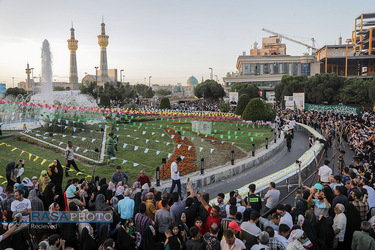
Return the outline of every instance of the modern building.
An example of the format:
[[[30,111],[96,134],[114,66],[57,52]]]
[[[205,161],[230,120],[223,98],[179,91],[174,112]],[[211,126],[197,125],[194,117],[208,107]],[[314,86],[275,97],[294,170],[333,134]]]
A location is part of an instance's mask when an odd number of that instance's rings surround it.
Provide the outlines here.
[[[365,14],[362,14],[355,19],[355,26],[350,39],[347,39],[346,44],[342,44],[342,39],[340,36],[338,45],[325,45],[317,51],[316,58],[317,61],[320,65],[320,74],[325,72],[329,73],[334,72],[340,76],[353,77],[372,78],[375,73],[375,34],[374,30],[375,26],[375,13],[369,13]]]
[[[70,64],[69,79],[69,83],[71,84],[70,88],[74,90],[78,90],[79,89],[78,78],[77,65],[76,52],[78,48],[78,40],[75,39],[75,30],[73,27],[70,29],[71,35],[71,36],[69,40],[67,40],[68,44],[68,48],[70,51]]]
[[[257,85],[264,93],[264,97],[266,91],[271,91],[275,85],[281,82],[282,75],[301,75],[301,74],[309,76],[315,73],[318,69],[319,64],[314,65],[315,57],[306,53],[306,55],[296,56],[286,55],[286,45],[281,43],[280,39],[276,36],[266,38],[263,38],[262,42],[263,42],[261,50],[257,48],[257,43],[254,43],[254,48],[250,50],[250,54],[246,56],[246,52],[239,56],[236,63],[237,73],[232,73],[228,72],[225,78],[223,78],[225,90],[229,92],[232,85],[238,82],[253,83]]]

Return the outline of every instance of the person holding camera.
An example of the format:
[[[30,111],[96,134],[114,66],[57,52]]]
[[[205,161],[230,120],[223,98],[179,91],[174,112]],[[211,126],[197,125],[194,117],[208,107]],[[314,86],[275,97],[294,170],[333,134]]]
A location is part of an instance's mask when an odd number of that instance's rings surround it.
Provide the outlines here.
[[[327,199],[326,199],[325,195],[323,191],[323,187],[321,184],[317,183],[312,187],[312,191],[307,201],[308,203],[313,204],[314,204],[314,215],[318,221],[321,214],[324,217],[328,217],[328,213],[331,206]]]
[[[21,182],[20,177],[17,177],[18,167],[21,163],[22,167],[24,167],[25,161],[20,159],[20,160],[17,161],[17,165],[15,162],[11,162],[6,165],[6,171],[7,187],[10,186],[14,187],[13,186],[16,182],[19,183]]]

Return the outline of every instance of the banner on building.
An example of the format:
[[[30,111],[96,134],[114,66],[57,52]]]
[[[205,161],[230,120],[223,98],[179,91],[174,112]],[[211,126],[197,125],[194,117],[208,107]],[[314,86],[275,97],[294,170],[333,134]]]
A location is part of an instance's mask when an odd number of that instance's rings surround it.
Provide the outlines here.
[[[360,108],[352,107],[344,105],[321,105],[311,104],[305,103],[305,108],[307,111],[328,112],[343,114],[359,114],[360,112]]]

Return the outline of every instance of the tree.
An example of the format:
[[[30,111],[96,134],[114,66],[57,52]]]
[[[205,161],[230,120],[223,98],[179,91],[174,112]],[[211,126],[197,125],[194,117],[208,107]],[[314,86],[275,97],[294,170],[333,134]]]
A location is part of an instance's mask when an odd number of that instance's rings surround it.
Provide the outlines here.
[[[65,88],[61,86],[54,86],[53,89],[53,91],[65,91]]]
[[[225,112],[226,113],[230,111],[230,104],[226,102],[225,103],[224,101],[220,103],[220,110],[221,112]]]
[[[275,86],[275,95],[276,99],[278,102],[282,102],[284,98],[284,96],[292,96],[294,92],[295,93],[299,93],[304,92],[304,88],[307,78],[305,75],[294,76],[284,75],[282,78],[281,83]]]
[[[169,90],[167,89],[158,89],[155,93],[157,94],[155,95],[162,96],[168,96],[172,94],[173,93]]]
[[[100,96],[100,104],[98,104],[102,107],[110,107],[111,105],[110,98],[110,94],[106,93],[102,93]]]
[[[240,82],[233,84],[231,87],[231,92],[235,92],[235,91],[239,93],[239,97],[240,96],[244,94],[247,94],[250,99],[256,98],[260,97],[259,96],[258,90],[259,91],[258,87],[254,84]]]
[[[138,95],[144,98],[151,98],[153,97],[155,93],[152,89],[152,88],[144,84],[138,84],[133,87]]]
[[[204,98],[204,99],[212,102],[217,101],[221,99],[225,96],[225,92],[223,87],[215,81],[213,80],[206,80],[206,81],[197,85],[194,91],[195,96],[199,98]]]
[[[95,82],[90,82],[90,83],[86,85],[87,84],[81,84],[80,86],[80,90],[81,94],[87,94],[91,95],[96,99],[99,91],[97,87],[97,83]]]
[[[259,120],[267,120],[268,116],[266,113],[266,108],[263,101],[258,98],[254,98],[249,102],[244,111],[242,116],[244,120],[258,121]]]
[[[349,79],[345,79],[345,81],[344,85],[340,90],[338,96],[338,101],[344,104],[367,104],[372,103],[369,93],[369,91],[372,91],[371,81],[366,81],[362,79],[358,78],[347,78]]]
[[[248,95],[246,94],[241,94],[243,95],[239,95],[241,96],[239,97],[237,106],[235,112],[236,115],[242,115],[247,105],[250,101],[250,99]]]
[[[5,93],[5,96],[12,95],[15,97],[16,97],[20,94],[22,95],[26,95],[27,93],[25,89],[16,87],[14,88],[8,88]]]
[[[305,83],[305,98],[307,103],[317,104],[321,104],[325,103],[330,104],[336,104],[339,102],[338,97],[339,91],[344,85],[345,78],[340,78],[337,74],[333,73],[324,73],[322,74],[317,74],[307,79]]]
[[[163,98],[161,101],[160,105],[160,109],[169,109],[171,108],[171,104],[170,103],[169,98]]]

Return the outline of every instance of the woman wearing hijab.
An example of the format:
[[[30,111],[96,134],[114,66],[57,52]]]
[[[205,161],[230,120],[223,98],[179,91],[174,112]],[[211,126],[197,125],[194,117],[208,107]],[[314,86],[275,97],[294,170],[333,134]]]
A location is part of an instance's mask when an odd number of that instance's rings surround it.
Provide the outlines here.
[[[107,184],[106,178],[102,178],[99,182],[99,186],[101,186],[105,184]]]
[[[43,193],[43,202],[45,210],[47,211],[50,205],[54,202],[55,202],[58,196],[55,193],[55,185],[53,183],[49,183],[46,187]]]
[[[119,200],[123,199],[124,198],[123,193],[124,195],[124,187],[122,186],[118,186],[116,189],[115,197]]]
[[[100,186],[100,190],[98,192],[99,194],[103,194],[105,196],[108,189],[108,184],[104,184]]]
[[[300,250],[305,249],[303,245],[303,243],[305,239],[304,233],[302,230],[298,229],[292,231],[288,239],[288,245],[287,250]]]
[[[310,210],[306,210],[305,215],[305,220],[309,220],[312,224],[313,223],[316,221],[316,216],[315,216],[313,211],[309,209]]]
[[[188,236],[189,236],[189,228],[186,223],[186,214],[184,213],[183,212],[178,220],[178,223],[181,230],[184,231],[185,235]]]
[[[296,218],[298,218],[299,215],[304,215],[306,211],[305,206],[303,202],[299,200],[297,200],[296,204],[296,208],[291,211],[291,214],[294,222]]]
[[[82,232],[80,236],[80,250],[88,250],[97,249],[97,246],[94,237],[93,232],[94,232],[93,228],[89,225],[82,229]]]
[[[359,213],[352,203],[347,203],[345,206],[345,210],[344,214],[346,215],[347,220],[347,224],[345,233],[344,240],[345,249],[350,249],[354,231],[358,230],[359,231],[360,231],[361,221],[362,221]]]
[[[114,183],[111,181],[108,183],[108,190],[112,191],[114,193],[116,191],[116,187]]]
[[[99,194],[99,196],[98,194],[95,200],[95,211],[105,211],[105,208],[109,206],[108,205],[105,200],[105,196],[103,194]]]
[[[119,249],[135,250],[136,248],[135,239],[132,238],[129,234],[129,228],[128,228],[123,225],[121,225],[121,226],[118,230],[118,232],[116,244],[116,248]],[[147,249],[150,250],[152,249]]]
[[[48,175],[50,178],[51,182],[55,184],[56,192],[56,194],[61,195],[62,195],[62,189],[63,173],[63,169],[59,161],[56,158],[50,166],[48,166]]]
[[[139,248],[141,250],[151,250],[149,249],[157,250],[161,250],[163,249],[163,245],[160,242],[156,241],[156,233],[154,228],[152,227],[154,226],[148,226],[143,233],[142,238],[141,244]]]
[[[118,213],[118,203],[119,201],[117,197],[112,197],[111,201],[111,205],[112,207],[114,212]]]
[[[311,248],[310,246],[309,249],[314,250],[316,250],[321,249],[318,246],[317,238],[316,233],[310,221],[309,220],[305,220],[304,216],[301,214],[298,216],[297,225],[300,225],[301,228],[304,232],[306,236],[311,242],[313,244]]]
[[[324,217],[320,214],[319,220],[314,223],[313,226],[315,230],[316,233],[317,231],[317,240],[319,245],[319,249],[328,249],[326,250],[332,249],[334,236],[334,231],[332,227],[333,223],[333,218],[331,217]]]
[[[44,190],[49,182],[50,182],[50,178],[49,178],[46,170],[42,170],[44,171],[41,171],[41,174],[38,181],[39,182],[39,186],[41,190],[42,194],[44,191]]]
[[[39,199],[38,194],[40,192],[34,189],[29,192],[28,200],[29,199],[31,203],[31,211],[44,211],[44,205],[41,199]]]

